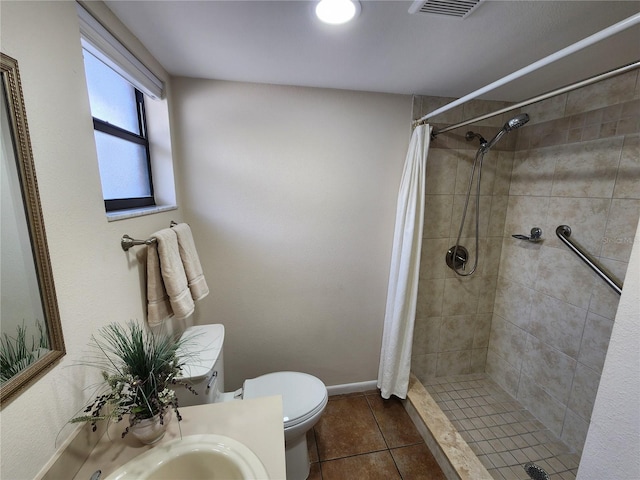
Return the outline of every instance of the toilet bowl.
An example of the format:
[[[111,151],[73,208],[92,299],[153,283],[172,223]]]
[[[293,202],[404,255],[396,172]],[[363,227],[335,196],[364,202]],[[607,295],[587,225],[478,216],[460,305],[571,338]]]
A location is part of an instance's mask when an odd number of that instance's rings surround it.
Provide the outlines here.
[[[287,480],[304,480],[309,476],[310,467],[306,437],[307,432],[316,424],[326,406],[328,397],[326,387],[322,381],[315,377],[306,373],[287,371],[269,373],[255,378],[244,380],[242,388],[232,392],[224,392],[224,364],[222,348],[224,341],[224,326],[220,324],[190,327],[183,333],[182,338],[185,342],[179,352],[180,358],[184,361],[183,372],[179,380],[187,383],[198,394],[195,395],[183,386],[177,386],[176,393],[180,407],[202,404],[255,398],[278,395],[282,396]]]

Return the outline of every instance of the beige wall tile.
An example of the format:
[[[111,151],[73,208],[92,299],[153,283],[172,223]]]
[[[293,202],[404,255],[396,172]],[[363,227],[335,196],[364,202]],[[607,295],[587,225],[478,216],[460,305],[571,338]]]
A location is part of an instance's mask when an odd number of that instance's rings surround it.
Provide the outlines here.
[[[479,349],[488,347],[491,329],[492,314],[480,314],[476,316],[474,328],[473,343],[473,349]]]
[[[593,256],[599,255],[607,221],[611,200],[607,198],[588,198],[550,197],[547,219],[548,229],[545,233],[545,247],[568,248],[557,237],[555,230],[560,225],[569,225],[572,229],[571,237]]]
[[[482,284],[480,287],[477,314],[492,314],[494,309],[497,281],[498,277],[497,276],[484,276]]]
[[[466,195],[456,194],[454,197],[450,231],[448,236],[456,238],[459,233],[465,207],[467,205],[462,234],[463,237],[475,237],[476,227],[476,198],[475,194],[470,195],[468,203]],[[492,196],[480,196],[480,213],[478,225],[479,236],[484,238],[487,234],[491,209]]]
[[[487,360],[485,372],[508,393],[514,397],[516,397],[520,378],[520,368],[509,364],[494,350],[490,346],[487,353]]]
[[[579,454],[581,454],[584,446],[589,426],[589,422],[583,419],[571,410],[567,408],[565,416],[562,432],[560,437],[563,442]]]
[[[537,150],[528,150],[515,153],[509,193],[511,195],[524,195],[547,196],[551,194],[558,155],[557,152],[560,147],[550,147]]]
[[[569,408],[583,419],[587,421],[590,420],[593,407],[600,380],[600,373],[582,364],[578,363],[573,380],[568,405]]]
[[[428,381],[436,376],[437,358],[437,354],[419,354],[412,356],[411,370],[421,382],[425,385]]]
[[[625,102],[633,99],[638,74],[637,70],[626,74],[620,75],[568,93],[566,108],[566,115],[572,115],[607,106]]]
[[[470,372],[468,373],[485,373],[486,364],[487,348],[471,349]]]
[[[533,285],[536,279],[539,260],[539,254],[542,244],[529,242],[516,239],[509,237],[505,237],[501,251],[500,268],[500,274],[505,278],[515,283],[523,285]],[[518,232],[528,236],[529,232]]]
[[[533,296],[529,332],[543,342],[572,357],[577,359],[587,314],[587,310],[577,307],[544,294],[537,292]]]
[[[419,282],[418,295],[416,311],[416,318],[420,317],[424,318],[431,317],[439,317],[442,312],[442,305],[444,290],[444,279],[436,279],[430,280],[424,279]]]
[[[497,154],[498,160],[497,160],[493,195],[508,195],[509,191],[513,167],[514,157],[514,153],[512,152],[499,151]]]
[[[504,229],[508,205],[508,195],[492,195],[491,208],[488,227],[487,236],[492,237],[501,237],[505,234]]]
[[[631,198],[640,199],[640,135],[636,134],[626,136],[624,141],[619,168],[614,190],[614,198]]]
[[[481,257],[482,275],[486,277],[497,277],[499,270],[503,238],[499,237],[485,239],[484,245],[481,245]]]
[[[513,282],[506,277],[500,276],[498,280],[496,292],[496,298],[494,306],[494,313],[506,320],[508,320],[521,328],[527,328],[529,324],[533,289]],[[495,315],[493,320],[495,323]]]
[[[614,188],[623,141],[623,137],[614,137],[558,147],[553,147],[558,158],[554,175],[551,195],[556,196],[611,198]]]
[[[607,258],[624,262],[628,262],[632,246],[635,240],[635,234],[640,214],[640,200],[632,199],[613,199],[610,213],[606,228],[604,242],[601,255]]]
[[[579,363],[586,365],[598,372],[602,372],[614,321],[590,312],[587,316],[583,335],[581,339],[581,344],[578,359]]]
[[[521,366],[527,339],[527,335],[526,331],[497,315],[494,315],[492,321],[489,346],[489,349],[497,354],[509,364],[518,370]]]
[[[434,149],[430,149],[427,161],[425,188],[427,194],[454,194],[458,158],[458,155],[455,150]]]
[[[455,194],[465,194],[469,189],[469,184],[471,179],[471,175],[475,161],[475,150],[459,150],[456,152],[458,158],[456,174],[455,189]],[[476,189],[477,175],[479,169],[477,165],[474,174],[474,181],[472,187],[472,192],[475,196]]]
[[[546,223],[549,201],[549,197],[539,196],[510,196],[505,223],[504,234],[505,238],[509,237],[514,234],[524,234],[528,235],[533,227],[538,227],[542,229],[544,237],[548,236],[549,229]]]
[[[531,335],[528,335],[524,352],[524,357],[522,361],[522,373],[532,378],[535,383],[539,385],[550,395],[560,402],[566,405],[570,392],[571,384],[577,364],[576,360],[549,346]]]
[[[563,118],[567,100],[567,94],[562,94],[528,106],[524,108],[530,117],[529,126],[555,119]]]
[[[434,279],[445,278],[445,272],[448,268],[446,264],[445,258],[450,242],[448,238],[436,238],[438,239],[425,238],[422,243],[422,247],[420,265],[420,279]]]
[[[535,286],[536,290],[584,309],[588,308],[594,283],[594,279],[588,266],[581,261],[574,253],[568,250],[564,251],[556,248],[548,248],[543,246],[540,253],[540,259]]]
[[[442,314],[444,316],[475,314],[477,309],[478,301],[478,289],[481,281],[481,277],[459,277],[457,278],[449,278],[445,279],[444,296],[443,301]]]
[[[460,351],[440,353],[438,355],[436,374],[438,376],[455,375],[466,374],[470,373],[470,366],[471,352],[469,349],[464,351]]]
[[[427,194],[425,197],[425,207],[423,233],[423,238],[448,238],[450,233],[453,202],[453,194]]]
[[[615,292],[605,281],[593,273],[594,281],[594,286],[589,307],[589,311],[609,319],[614,319],[620,299],[620,295]],[[602,268],[614,279],[623,283],[628,264],[626,262],[621,262],[601,257],[597,259]]]
[[[442,322],[442,318],[438,317],[430,317],[426,318],[422,317],[417,317],[415,321],[412,354],[415,355],[432,353],[436,353],[438,351],[438,347],[440,334],[440,329]]]
[[[464,350],[472,350],[475,327],[475,315],[465,315],[463,316],[453,316],[444,318],[441,325],[438,350],[440,352],[446,352]]]
[[[565,414],[566,406],[548,393],[532,378],[523,373],[520,379],[519,386],[516,398],[524,406],[553,433],[558,436],[561,434]]]

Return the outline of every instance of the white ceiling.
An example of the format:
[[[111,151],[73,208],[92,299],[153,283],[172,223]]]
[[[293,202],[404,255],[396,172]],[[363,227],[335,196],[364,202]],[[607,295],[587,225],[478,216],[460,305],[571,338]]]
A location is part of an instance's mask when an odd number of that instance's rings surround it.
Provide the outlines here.
[[[640,2],[635,0],[613,1],[487,0],[465,19],[408,13],[411,1],[361,1],[362,13],[353,23],[339,26],[322,25],[312,14],[316,1],[171,1],[142,1],[106,0],[106,4],[141,41],[171,75],[226,80],[409,94],[460,97],[622,20],[640,11]],[[518,101],[640,59],[640,27],[637,26],[484,96],[490,99]]]

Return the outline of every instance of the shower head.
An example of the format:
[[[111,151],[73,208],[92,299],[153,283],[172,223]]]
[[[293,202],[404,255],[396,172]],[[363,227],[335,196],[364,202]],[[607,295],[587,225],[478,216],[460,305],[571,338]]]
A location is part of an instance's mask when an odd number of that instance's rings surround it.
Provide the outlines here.
[[[500,131],[496,134],[492,140],[481,145],[482,152],[485,153],[489,151],[499,140],[503,135],[526,124],[529,120],[528,114],[524,113],[512,118],[506,122]]]
[[[518,128],[522,126],[528,122],[530,118],[528,114],[524,113],[516,116],[509,120],[503,127],[507,132]]]

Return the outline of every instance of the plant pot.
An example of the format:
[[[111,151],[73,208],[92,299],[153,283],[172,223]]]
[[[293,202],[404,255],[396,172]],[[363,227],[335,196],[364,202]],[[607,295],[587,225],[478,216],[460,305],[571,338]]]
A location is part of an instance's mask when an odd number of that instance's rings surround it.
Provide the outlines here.
[[[129,428],[129,432],[142,443],[148,445],[158,442],[164,435],[168,425],[172,417],[172,410],[169,409],[164,413],[163,424],[160,424],[160,417],[159,415],[139,421]]]

